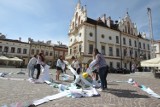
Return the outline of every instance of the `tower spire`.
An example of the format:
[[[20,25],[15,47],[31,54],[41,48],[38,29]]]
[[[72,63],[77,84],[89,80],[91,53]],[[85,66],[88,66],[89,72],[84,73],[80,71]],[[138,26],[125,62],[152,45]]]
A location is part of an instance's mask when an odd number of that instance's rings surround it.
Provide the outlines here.
[[[81,0],[78,0],[77,7],[78,8],[80,9],[81,7]]]

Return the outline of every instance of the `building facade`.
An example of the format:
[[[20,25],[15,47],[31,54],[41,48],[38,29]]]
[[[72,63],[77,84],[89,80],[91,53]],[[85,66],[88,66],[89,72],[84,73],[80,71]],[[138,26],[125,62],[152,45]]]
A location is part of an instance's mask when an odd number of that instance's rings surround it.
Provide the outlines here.
[[[113,21],[110,17],[106,17],[105,13],[102,17],[100,17],[96,20],[92,19],[87,16],[87,11],[86,7],[81,6],[81,2],[79,1],[75,9],[75,11],[69,27],[69,34],[68,32],[69,37],[68,56],[65,58],[70,59],[72,55],[73,56],[77,56],[83,65],[92,61],[92,55],[94,48],[96,48],[105,56],[107,63],[110,67],[119,68],[124,68],[131,69],[131,66],[133,63],[138,65],[141,60],[150,59],[150,40],[149,40],[145,38],[145,34],[138,33],[137,27],[135,23],[132,22],[128,13],[128,11],[126,14],[124,18],[120,19],[117,21]]]
[[[42,41],[35,41],[29,37],[28,42],[22,42],[21,40],[5,39],[7,38],[3,35],[0,35],[0,56],[4,56],[12,58],[13,57],[17,57],[21,59],[23,59],[23,65],[26,67],[30,59],[31,58],[35,55],[37,55],[42,52],[43,54],[44,52],[45,59],[45,63],[49,64],[52,68],[55,67],[55,63],[60,54],[61,55],[62,55],[64,58],[66,54],[67,56],[68,48],[66,45],[60,44],[51,44],[51,41],[47,41],[46,43]],[[20,65],[19,62],[9,61],[8,65],[13,66]],[[5,65],[6,67],[6,62],[4,61],[0,61],[0,65]]]
[[[28,58],[30,46],[27,42],[22,42],[21,40],[17,40],[7,39],[3,38],[3,40],[1,37],[0,42],[0,55],[6,56],[9,57],[17,57],[24,60],[23,61],[22,63],[25,65],[28,63]],[[8,66],[9,65],[11,66],[15,65],[13,66],[19,65],[18,62],[9,62]],[[3,61],[1,61],[2,63],[3,63]],[[0,64],[2,65],[4,64],[2,64]]]
[[[154,57],[160,57],[160,40],[156,40],[158,41],[154,41],[153,52],[154,50]]]
[[[34,42],[36,41],[31,41],[29,42],[30,46],[29,59],[35,55],[38,55],[39,53],[43,53],[45,57],[45,63],[50,64],[48,65],[53,66],[54,56],[53,58],[54,54],[53,45],[51,45],[51,42],[43,43],[45,42],[40,41]]]
[[[65,56],[68,55],[68,47],[65,45],[60,44],[58,45],[54,45],[53,49],[54,51],[54,67],[56,66],[57,58],[58,60],[59,56],[62,56],[65,60]]]

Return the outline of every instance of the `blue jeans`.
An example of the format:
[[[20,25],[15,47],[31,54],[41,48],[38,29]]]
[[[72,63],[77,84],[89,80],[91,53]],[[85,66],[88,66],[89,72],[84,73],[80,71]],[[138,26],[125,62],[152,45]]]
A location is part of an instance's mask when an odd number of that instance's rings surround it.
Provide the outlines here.
[[[108,73],[107,68],[108,67],[101,67],[103,68],[99,68],[99,74],[101,82],[101,87],[103,90],[107,88],[107,83],[106,78]]]

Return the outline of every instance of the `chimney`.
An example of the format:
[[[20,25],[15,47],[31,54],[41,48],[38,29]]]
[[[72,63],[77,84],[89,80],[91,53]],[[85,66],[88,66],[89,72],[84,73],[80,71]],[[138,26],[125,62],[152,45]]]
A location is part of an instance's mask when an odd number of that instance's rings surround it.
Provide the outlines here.
[[[110,27],[111,27],[111,19],[110,15],[107,19],[107,26]]]
[[[19,41],[21,41],[21,37],[19,37]]]
[[[101,20],[104,21],[102,22],[106,24],[106,14],[104,14],[101,18]]]

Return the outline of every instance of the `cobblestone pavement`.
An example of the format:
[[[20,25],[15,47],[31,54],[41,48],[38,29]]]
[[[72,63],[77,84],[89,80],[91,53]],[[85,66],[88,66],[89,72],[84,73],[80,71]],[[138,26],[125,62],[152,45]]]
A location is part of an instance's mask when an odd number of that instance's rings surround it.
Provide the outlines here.
[[[142,84],[148,87],[149,87],[158,94],[160,94],[160,79],[156,79],[154,78],[152,73],[150,72],[137,72],[133,74],[109,74],[107,79],[108,81],[108,88],[109,88],[107,92],[100,92],[100,97],[81,98],[77,98],[75,99],[66,97],[51,101],[48,102],[39,106],[40,107],[160,107],[160,99],[157,99],[152,97],[148,94],[137,87],[135,87],[127,83],[122,83],[110,82],[114,80],[125,81],[126,81],[130,78],[132,78],[140,84]],[[34,100],[40,99],[46,96],[51,95],[58,93],[58,90],[45,84],[33,84],[27,81],[7,80],[0,79],[0,106],[1,106],[5,104],[10,104],[18,102],[30,102]],[[19,78],[26,78],[27,80],[27,75],[19,74],[15,74],[20,71],[22,70],[21,69],[17,69],[9,68],[10,69],[4,68],[0,68],[0,72],[12,72],[16,73],[8,76],[6,77]],[[50,71],[54,80],[55,70],[51,69]],[[69,82],[63,82],[61,83],[68,84],[69,84]],[[28,72],[25,70],[21,71],[23,72]],[[69,71],[66,72],[69,73]]]

